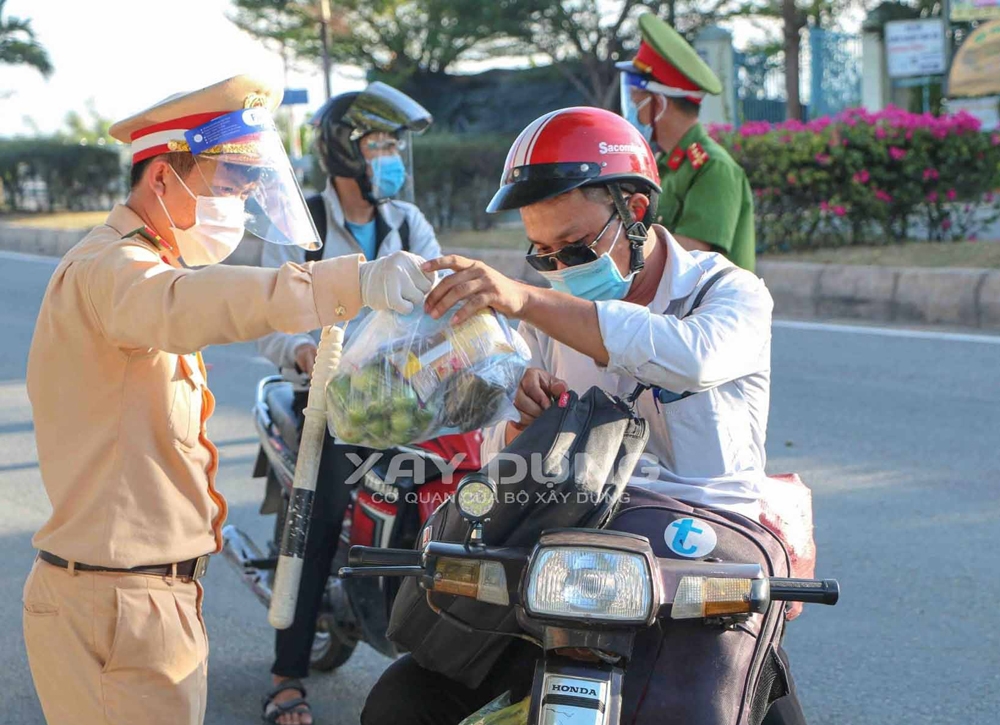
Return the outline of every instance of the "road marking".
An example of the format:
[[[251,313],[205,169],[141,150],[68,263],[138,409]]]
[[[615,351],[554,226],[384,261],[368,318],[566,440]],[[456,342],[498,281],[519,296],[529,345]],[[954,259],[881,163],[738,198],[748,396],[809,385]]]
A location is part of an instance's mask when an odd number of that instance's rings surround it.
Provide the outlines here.
[[[54,257],[7,251],[0,251],[0,259],[7,259],[13,261],[29,262],[40,263],[52,266],[57,266],[60,260],[60,257]]]
[[[916,339],[989,344],[1000,345],[1000,335],[987,335],[945,332],[939,331],[900,328],[870,327],[866,326],[786,320],[773,320],[772,325],[776,328],[818,331]]]

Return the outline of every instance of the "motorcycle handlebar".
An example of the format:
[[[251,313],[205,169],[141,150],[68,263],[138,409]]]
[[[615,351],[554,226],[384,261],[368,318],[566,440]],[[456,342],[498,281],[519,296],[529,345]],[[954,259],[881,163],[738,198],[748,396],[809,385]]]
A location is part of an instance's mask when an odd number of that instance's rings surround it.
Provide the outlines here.
[[[361,546],[357,545],[350,547],[348,562],[350,567],[379,566],[420,566],[421,562],[422,552],[408,549],[393,549]]]
[[[838,582],[832,579],[824,580],[781,578],[770,578],[770,598],[774,601],[785,601],[834,605],[838,602],[840,591]]]

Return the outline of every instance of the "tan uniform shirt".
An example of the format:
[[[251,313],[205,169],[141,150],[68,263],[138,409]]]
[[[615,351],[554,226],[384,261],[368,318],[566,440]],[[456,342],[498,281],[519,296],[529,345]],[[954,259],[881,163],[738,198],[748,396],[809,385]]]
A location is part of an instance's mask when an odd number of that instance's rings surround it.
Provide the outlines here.
[[[32,541],[35,546],[67,559],[92,565],[121,568],[177,562],[220,550],[226,503],[214,488],[219,454],[206,435],[206,422],[215,408],[198,351],[207,345],[252,340],[275,330],[295,334],[350,319],[361,309],[357,255],[271,269],[217,265],[197,270],[182,269],[167,252],[139,235],[124,236],[145,225],[130,208],[120,205],[61,260],[45,292],[29,354],[27,388],[33,411],[41,475],[54,512]]]

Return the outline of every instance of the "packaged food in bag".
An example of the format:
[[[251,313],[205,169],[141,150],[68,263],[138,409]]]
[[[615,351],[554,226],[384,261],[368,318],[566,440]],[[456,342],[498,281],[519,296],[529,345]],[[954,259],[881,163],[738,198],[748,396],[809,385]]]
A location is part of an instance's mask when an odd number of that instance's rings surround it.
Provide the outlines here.
[[[464,433],[518,417],[512,401],[530,358],[525,343],[500,315],[486,309],[457,326],[451,324],[452,311],[436,321],[420,311],[404,316],[389,312],[376,312],[368,316],[345,347],[338,370],[327,385],[327,408],[330,433],[343,442],[379,449],[416,443],[443,435]]]
[[[516,703],[511,704],[511,692],[507,691],[485,706],[460,722],[459,725],[527,725],[530,708],[530,696]]]

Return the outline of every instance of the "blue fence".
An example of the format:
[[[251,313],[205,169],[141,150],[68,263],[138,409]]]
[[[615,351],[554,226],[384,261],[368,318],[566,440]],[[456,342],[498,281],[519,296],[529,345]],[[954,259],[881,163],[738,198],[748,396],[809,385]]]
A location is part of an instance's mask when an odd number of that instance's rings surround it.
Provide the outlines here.
[[[819,29],[810,29],[806,42],[801,44],[799,86],[800,100],[805,118],[812,118],[834,114],[846,108],[861,105],[861,37]],[[783,55],[750,54],[737,52],[735,58],[737,114],[739,123],[750,121],[780,122],[786,119],[787,100]]]

